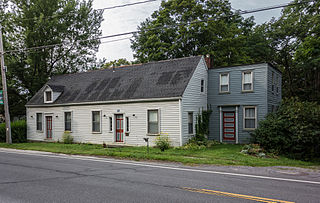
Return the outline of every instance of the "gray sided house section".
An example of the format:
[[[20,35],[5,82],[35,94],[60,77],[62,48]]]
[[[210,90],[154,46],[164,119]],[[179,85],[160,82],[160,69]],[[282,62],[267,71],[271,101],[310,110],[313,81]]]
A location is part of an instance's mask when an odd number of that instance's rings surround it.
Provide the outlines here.
[[[281,79],[281,74],[280,72],[266,63],[262,64],[217,68],[209,69],[208,79],[209,77],[208,91],[208,105],[210,105],[213,110],[210,121],[210,133],[209,138],[220,141],[228,141],[222,139],[222,133],[223,129],[222,124],[222,117],[220,111],[224,112],[233,111],[236,115],[236,127],[237,135],[236,140],[230,142],[241,143],[246,143],[250,141],[250,130],[244,130],[244,106],[256,106],[257,122],[263,120],[268,112],[270,112],[269,108],[272,101],[274,105],[279,105],[281,98],[281,88],[279,91],[278,96],[268,92],[270,92],[269,88],[271,88],[270,83],[271,78],[270,73],[273,71],[277,73]],[[253,92],[246,93],[242,91],[242,72],[250,70],[253,72]],[[220,73],[229,73],[229,93],[219,93],[220,77]]]

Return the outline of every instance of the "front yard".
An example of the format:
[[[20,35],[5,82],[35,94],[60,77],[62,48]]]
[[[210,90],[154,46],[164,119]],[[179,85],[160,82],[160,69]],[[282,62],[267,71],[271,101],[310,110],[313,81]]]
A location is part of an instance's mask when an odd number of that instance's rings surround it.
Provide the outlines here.
[[[112,148],[103,148],[102,145],[84,144],[72,144],[50,143],[22,143],[9,145],[4,143],[0,143],[0,148],[8,148],[43,151],[58,153],[82,155],[87,155],[111,157],[138,160],[153,160],[175,162],[179,162],[185,164],[204,164],[227,165],[259,166],[286,166],[305,167],[320,166],[320,162],[307,162],[290,159],[284,157],[270,158],[260,158],[240,153],[243,146],[241,145],[233,145],[227,144],[215,145],[211,148],[196,150],[176,148],[172,148],[161,153],[160,149],[150,147],[150,152],[147,153],[147,147],[134,147]]]

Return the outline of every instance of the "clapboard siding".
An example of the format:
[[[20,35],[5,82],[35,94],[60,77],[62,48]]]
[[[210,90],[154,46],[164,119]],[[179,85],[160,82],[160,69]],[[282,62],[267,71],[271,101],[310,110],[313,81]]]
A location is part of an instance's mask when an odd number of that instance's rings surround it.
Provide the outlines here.
[[[238,137],[240,143],[244,143],[249,141],[250,137],[250,131],[243,130],[243,106],[257,106],[257,116],[258,122],[264,118],[268,110],[267,107],[267,75],[268,64],[264,64],[260,64],[244,66],[239,66],[222,68],[210,69],[208,77],[209,78],[208,89],[208,104],[211,105],[212,110],[213,110],[210,121],[210,126],[209,130],[211,139],[220,140],[220,114],[219,107],[221,106],[223,111],[231,107],[235,109],[236,106],[238,106]],[[253,92],[247,93],[242,93],[242,71],[252,70],[253,74]],[[229,73],[229,86],[230,94],[220,94],[219,91],[220,73]]]
[[[204,60],[204,58],[202,58],[194,72],[194,73],[187,86],[184,92],[182,99],[182,113],[181,117],[182,123],[182,145],[186,143],[191,137],[192,135],[189,134],[188,129],[188,114],[189,112],[193,112],[193,118],[194,128],[196,122],[196,118],[202,108],[207,108],[207,92],[208,76],[208,72],[206,64]],[[201,80],[204,80],[204,92],[201,92]],[[195,127],[194,129],[194,134],[195,132]]]
[[[268,82],[267,91],[268,113],[271,112],[272,112],[272,106],[277,107],[279,106],[282,98],[282,76],[281,72],[271,66],[268,66]],[[273,84],[272,78],[272,74],[274,74],[275,83],[274,88],[274,90],[272,90],[272,82]],[[279,90],[277,93],[277,86],[278,85]]]
[[[114,117],[115,114],[124,114],[124,118],[129,116],[130,124],[130,131],[129,136],[124,136],[124,143],[130,145],[145,145],[143,138],[148,137],[150,138],[150,144],[154,145],[155,136],[151,136],[147,136],[147,109],[159,109],[160,117],[160,132],[168,133],[173,146],[180,146],[180,138],[179,101],[174,101],[152,102],[116,104],[92,105],[86,105],[54,107],[47,107],[27,108],[27,135],[29,140],[36,140],[41,141],[45,140],[45,130],[42,132],[36,132],[36,113],[42,113],[53,116],[53,140],[56,141],[61,140],[64,132],[64,111],[72,111],[72,134],[75,142],[103,144],[103,142],[110,144],[115,142],[115,133],[109,131],[109,118],[110,116]],[[92,111],[94,110],[101,111],[102,126],[101,133],[91,133],[92,125]],[[116,128],[113,125],[113,130]]]

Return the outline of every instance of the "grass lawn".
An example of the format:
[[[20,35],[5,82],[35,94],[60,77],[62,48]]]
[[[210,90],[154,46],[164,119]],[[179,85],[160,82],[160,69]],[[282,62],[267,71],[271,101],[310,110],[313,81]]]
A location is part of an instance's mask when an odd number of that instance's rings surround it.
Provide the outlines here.
[[[4,143],[0,143],[0,147],[30,150],[44,151],[58,153],[84,155],[89,155],[121,158],[137,160],[155,160],[175,162],[179,162],[185,164],[204,164],[227,165],[259,166],[288,166],[305,167],[320,166],[320,162],[307,162],[290,159],[284,157],[272,158],[260,158],[243,154],[240,152],[243,146],[241,145],[235,145],[227,144],[215,145],[211,148],[196,150],[187,150],[179,148],[172,148],[162,153],[159,148],[151,148],[148,155],[146,147],[134,147],[112,148],[103,148],[102,145],[82,144],[72,144],[50,143],[22,143],[9,145]]]

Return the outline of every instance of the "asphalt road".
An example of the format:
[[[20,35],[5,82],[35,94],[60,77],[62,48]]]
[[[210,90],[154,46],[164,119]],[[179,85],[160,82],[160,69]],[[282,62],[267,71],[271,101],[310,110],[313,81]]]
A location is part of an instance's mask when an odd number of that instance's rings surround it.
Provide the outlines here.
[[[269,175],[252,171],[253,175],[242,176],[243,171],[237,173],[230,167],[222,171],[223,168],[197,167],[189,167],[178,165],[128,161],[122,160],[49,154],[51,153],[26,152],[0,149],[0,202],[185,202],[286,202],[320,202],[320,174],[315,174],[311,177],[302,178],[289,174],[273,174]]]

